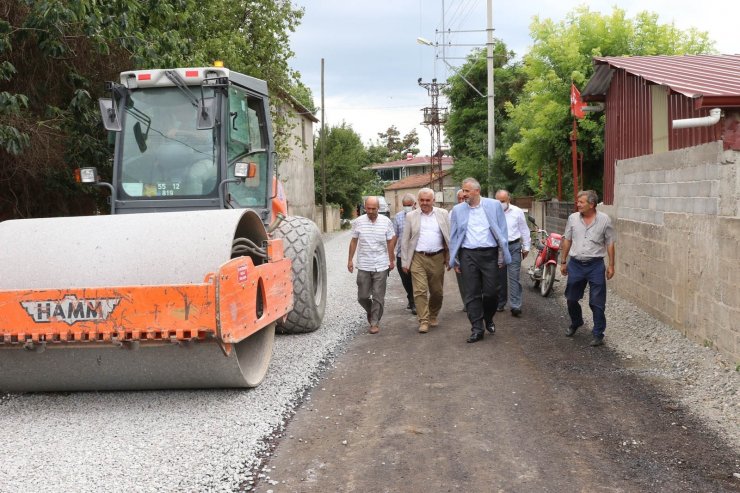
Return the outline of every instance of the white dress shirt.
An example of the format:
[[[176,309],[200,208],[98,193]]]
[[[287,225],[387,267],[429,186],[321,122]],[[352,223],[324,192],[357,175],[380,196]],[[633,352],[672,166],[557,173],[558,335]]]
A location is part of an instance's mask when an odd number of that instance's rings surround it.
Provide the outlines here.
[[[420,228],[419,236],[416,248],[417,252],[431,253],[438,252],[444,248],[442,232],[433,210],[430,214],[424,214],[423,211],[420,215]]]
[[[509,243],[521,238],[523,251],[529,251],[531,244],[531,237],[529,228],[527,224],[523,210],[516,206],[509,204],[508,209],[504,210],[507,223],[508,233],[508,239]]]

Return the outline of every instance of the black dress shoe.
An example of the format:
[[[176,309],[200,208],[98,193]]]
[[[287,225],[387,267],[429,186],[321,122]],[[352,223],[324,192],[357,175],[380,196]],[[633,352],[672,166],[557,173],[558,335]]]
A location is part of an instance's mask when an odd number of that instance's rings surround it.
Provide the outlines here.
[[[583,321],[582,323],[576,325],[572,324],[569,327],[566,331],[565,335],[567,336],[565,337],[571,337],[576,333],[577,329],[583,325]]]
[[[413,306],[413,305],[410,301],[405,308],[410,310]]]
[[[603,336],[601,337],[593,337],[592,342],[591,340],[590,346],[594,347],[603,345],[604,344],[603,340]]]
[[[503,312],[505,309],[505,307],[501,306],[503,307],[498,307],[497,310],[499,312]]]
[[[474,333],[467,339],[466,343],[474,343],[479,341],[483,339],[484,336],[483,333]]]
[[[491,322],[487,322],[485,325],[486,331],[487,331],[491,334],[493,334],[495,331],[495,326],[492,320]]]
[[[417,315],[417,310],[415,306],[416,305],[412,306],[411,307],[411,312],[413,315]]]
[[[520,316],[522,312],[521,309],[516,308],[512,308],[511,311],[512,316],[517,317],[519,317]]]

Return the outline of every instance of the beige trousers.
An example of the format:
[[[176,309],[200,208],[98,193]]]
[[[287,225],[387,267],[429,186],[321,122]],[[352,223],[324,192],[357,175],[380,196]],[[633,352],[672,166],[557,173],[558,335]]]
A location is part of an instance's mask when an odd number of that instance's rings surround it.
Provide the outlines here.
[[[438,254],[433,256],[426,256],[420,253],[415,253],[412,259],[410,270],[418,319],[420,323],[429,323],[430,319],[436,319],[442,307],[443,295],[443,286],[445,269],[444,262],[444,252]]]

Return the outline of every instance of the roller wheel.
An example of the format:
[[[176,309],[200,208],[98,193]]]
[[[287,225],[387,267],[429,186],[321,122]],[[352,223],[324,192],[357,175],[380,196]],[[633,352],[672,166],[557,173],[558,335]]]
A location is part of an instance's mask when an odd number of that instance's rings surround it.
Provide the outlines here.
[[[289,216],[282,221],[273,234],[277,237],[282,238],[285,255],[292,260],[292,269],[294,305],[285,322],[278,323],[277,330],[281,333],[302,333],[315,331],[321,326],[326,306],[327,281],[326,264],[324,248],[318,228],[313,222],[306,218],[295,216]]]

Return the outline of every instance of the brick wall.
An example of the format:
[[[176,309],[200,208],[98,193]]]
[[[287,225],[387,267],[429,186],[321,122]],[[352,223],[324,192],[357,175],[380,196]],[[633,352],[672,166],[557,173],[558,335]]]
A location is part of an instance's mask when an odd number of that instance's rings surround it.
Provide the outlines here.
[[[697,342],[711,346],[740,363],[740,218],[740,152],[724,151],[720,142],[617,162],[615,185],[615,202],[618,234],[615,285],[620,295],[631,300]]]

